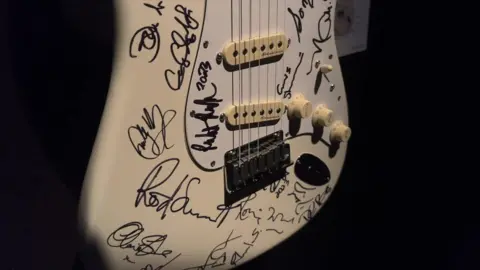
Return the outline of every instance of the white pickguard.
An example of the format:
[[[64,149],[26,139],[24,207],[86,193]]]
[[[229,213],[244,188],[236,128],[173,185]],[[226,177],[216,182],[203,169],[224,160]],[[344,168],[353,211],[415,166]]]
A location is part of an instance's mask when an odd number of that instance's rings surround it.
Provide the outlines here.
[[[192,110],[198,113],[205,109],[205,105],[195,105],[193,100],[201,100],[212,94],[211,82],[217,85],[216,99],[223,100],[215,110],[217,116],[229,105],[261,99],[290,101],[287,96],[277,94],[277,85],[285,91],[291,87],[291,94],[302,93],[314,106],[325,103],[334,113],[334,120],[339,120],[348,125],[347,101],[336,50],[333,29],[335,1],[311,0],[243,0],[241,13],[239,0],[185,0],[169,1],[147,0],[142,1],[116,0],[117,35],[114,71],[102,121],[90,162],[82,194],[82,216],[88,240],[97,246],[108,269],[227,269],[245,263],[283,241],[301,228],[319,211],[337,183],[345,159],[347,144],[342,142],[333,154],[330,148],[329,127],[325,128],[319,139],[312,142],[312,127],[310,117],[302,120],[297,135],[285,137],[291,147],[292,161],[304,153],[314,154],[327,165],[331,176],[329,183],[316,187],[298,180],[291,165],[285,180],[281,180],[228,207],[224,206],[224,191],[223,158],[226,151],[252,140],[279,130],[289,133],[289,122],[286,116],[274,126],[243,130],[243,142],[237,132],[227,131],[217,118],[208,121],[209,126],[219,125],[220,129],[214,141],[215,151],[193,151],[191,144],[202,145],[204,138],[194,137],[205,129],[205,123],[189,116]],[[229,73],[214,61],[227,42],[258,36],[259,31],[262,35],[284,32],[291,41],[290,46],[281,60],[275,63]],[[310,68],[318,61],[334,66],[315,93],[315,82],[319,71]],[[207,61],[211,66],[204,91],[198,91],[196,85],[200,81],[199,66]],[[295,22],[288,8],[301,19],[302,29],[299,43]],[[321,37],[325,38],[329,33],[331,37],[326,42],[313,42]],[[184,71],[179,81],[179,66],[183,61]],[[285,80],[287,67],[291,71]],[[332,91],[329,84],[336,85]],[[160,1],[163,8],[157,8]]]

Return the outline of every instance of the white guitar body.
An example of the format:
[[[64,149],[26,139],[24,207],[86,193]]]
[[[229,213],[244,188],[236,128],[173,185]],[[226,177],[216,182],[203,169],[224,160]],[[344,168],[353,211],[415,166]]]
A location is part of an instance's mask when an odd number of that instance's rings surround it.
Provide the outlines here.
[[[207,0],[145,1],[116,0],[117,22],[116,52],[110,90],[86,177],[82,195],[82,224],[88,241],[97,246],[108,269],[228,269],[242,264],[267,251],[301,229],[323,206],[338,181],[345,158],[349,136],[347,100],[335,45],[334,28],[335,0]],[[229,48],[239,51],[239,55],[231,57]],[[244,121],[241,129],[235,128],[236,121]],[[263,43],[274,44],[271,48],[260,48]],[[249,51],[242,57],[243,48]]]

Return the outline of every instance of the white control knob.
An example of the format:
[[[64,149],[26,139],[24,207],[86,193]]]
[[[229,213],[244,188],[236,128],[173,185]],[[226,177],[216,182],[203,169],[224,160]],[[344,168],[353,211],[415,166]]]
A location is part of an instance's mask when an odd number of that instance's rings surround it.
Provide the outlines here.
[[[330,139],[331,141],[342,142],[346,142],[350,139],[351,135],[351,129],[347,126],[341,121],[337,121],[332,124],[330,134]]]
[[[288,117],[290,118],[294,117],[299,118],[305,118],[310,116],[312,112],[312,107],[311,103],[307,100],[306,100],[302,94],[296,94],[292,99],[288,106]]]
[[[325,105],[321,104],[314,110],[312,117],[312,125],[315,127],[327,127],[331,125],[333,120],[333,111],[327,108]]]
[[[332,71],[333,70],[333,66],[328,64],[321,64],[319,67],[320,72],[324,73],[328,73]]]

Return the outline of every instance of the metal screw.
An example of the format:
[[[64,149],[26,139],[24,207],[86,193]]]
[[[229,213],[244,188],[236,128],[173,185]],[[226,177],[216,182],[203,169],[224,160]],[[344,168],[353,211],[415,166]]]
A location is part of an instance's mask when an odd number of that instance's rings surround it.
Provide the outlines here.
[[[287,47],[289,47],[291,43],[291,39],[289,37]]]
[[[195,113],[195,111],[193,110],[190,112],[190,116],[193,117],[194,117]]]
[[[212,161],[210,165],[212,166],[210,167],[214,167],[216,163],[215,161]]]
[[[220,64],[222,62],[223,58],[223,54],[221,53],[217,53],[216,58],[216,59],[217,64]]]
[[[225,115],[223,112],[219,117],[219,120],[222,124],[225,120]]]
[[[330,85],[330,89],[331,93],[335,88],[335,86],[332,82]]]
[[[206,40],[203,44],[203,46],[205,49],[208,48],[209,42],[207,41]]]
[[[317,60],[315,63],[315,68],[318,69],[320,65],[320,60]]]

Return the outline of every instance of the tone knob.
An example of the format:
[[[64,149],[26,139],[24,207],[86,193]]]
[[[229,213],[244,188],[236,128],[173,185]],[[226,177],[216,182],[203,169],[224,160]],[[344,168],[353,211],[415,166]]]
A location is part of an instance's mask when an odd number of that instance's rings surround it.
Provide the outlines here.
[[[292,99],[288,106],[288,117],[290,118],[294,117],[299,118],[304,118],[309,117],[312,113],[312,107],[311,103],[307,100],[306,100],[302,94],[296,94]]]
[[[350,139],[351,135],[351,129],[347,126],[341,121],[337,121],[332,124],[330,134],[330,139],[331,141],[342,142],[346,142]]]
[[[314,110],[312,117],[312,125],[315,127],[326,127],[330,126],[333,120],[333,111],[327,108],[325,105],[321,104]]]
[[[320,72],[324,73],[328,73],[332,71],[333,70],[333,66],[328,64],[321,64],[319,67]]]

